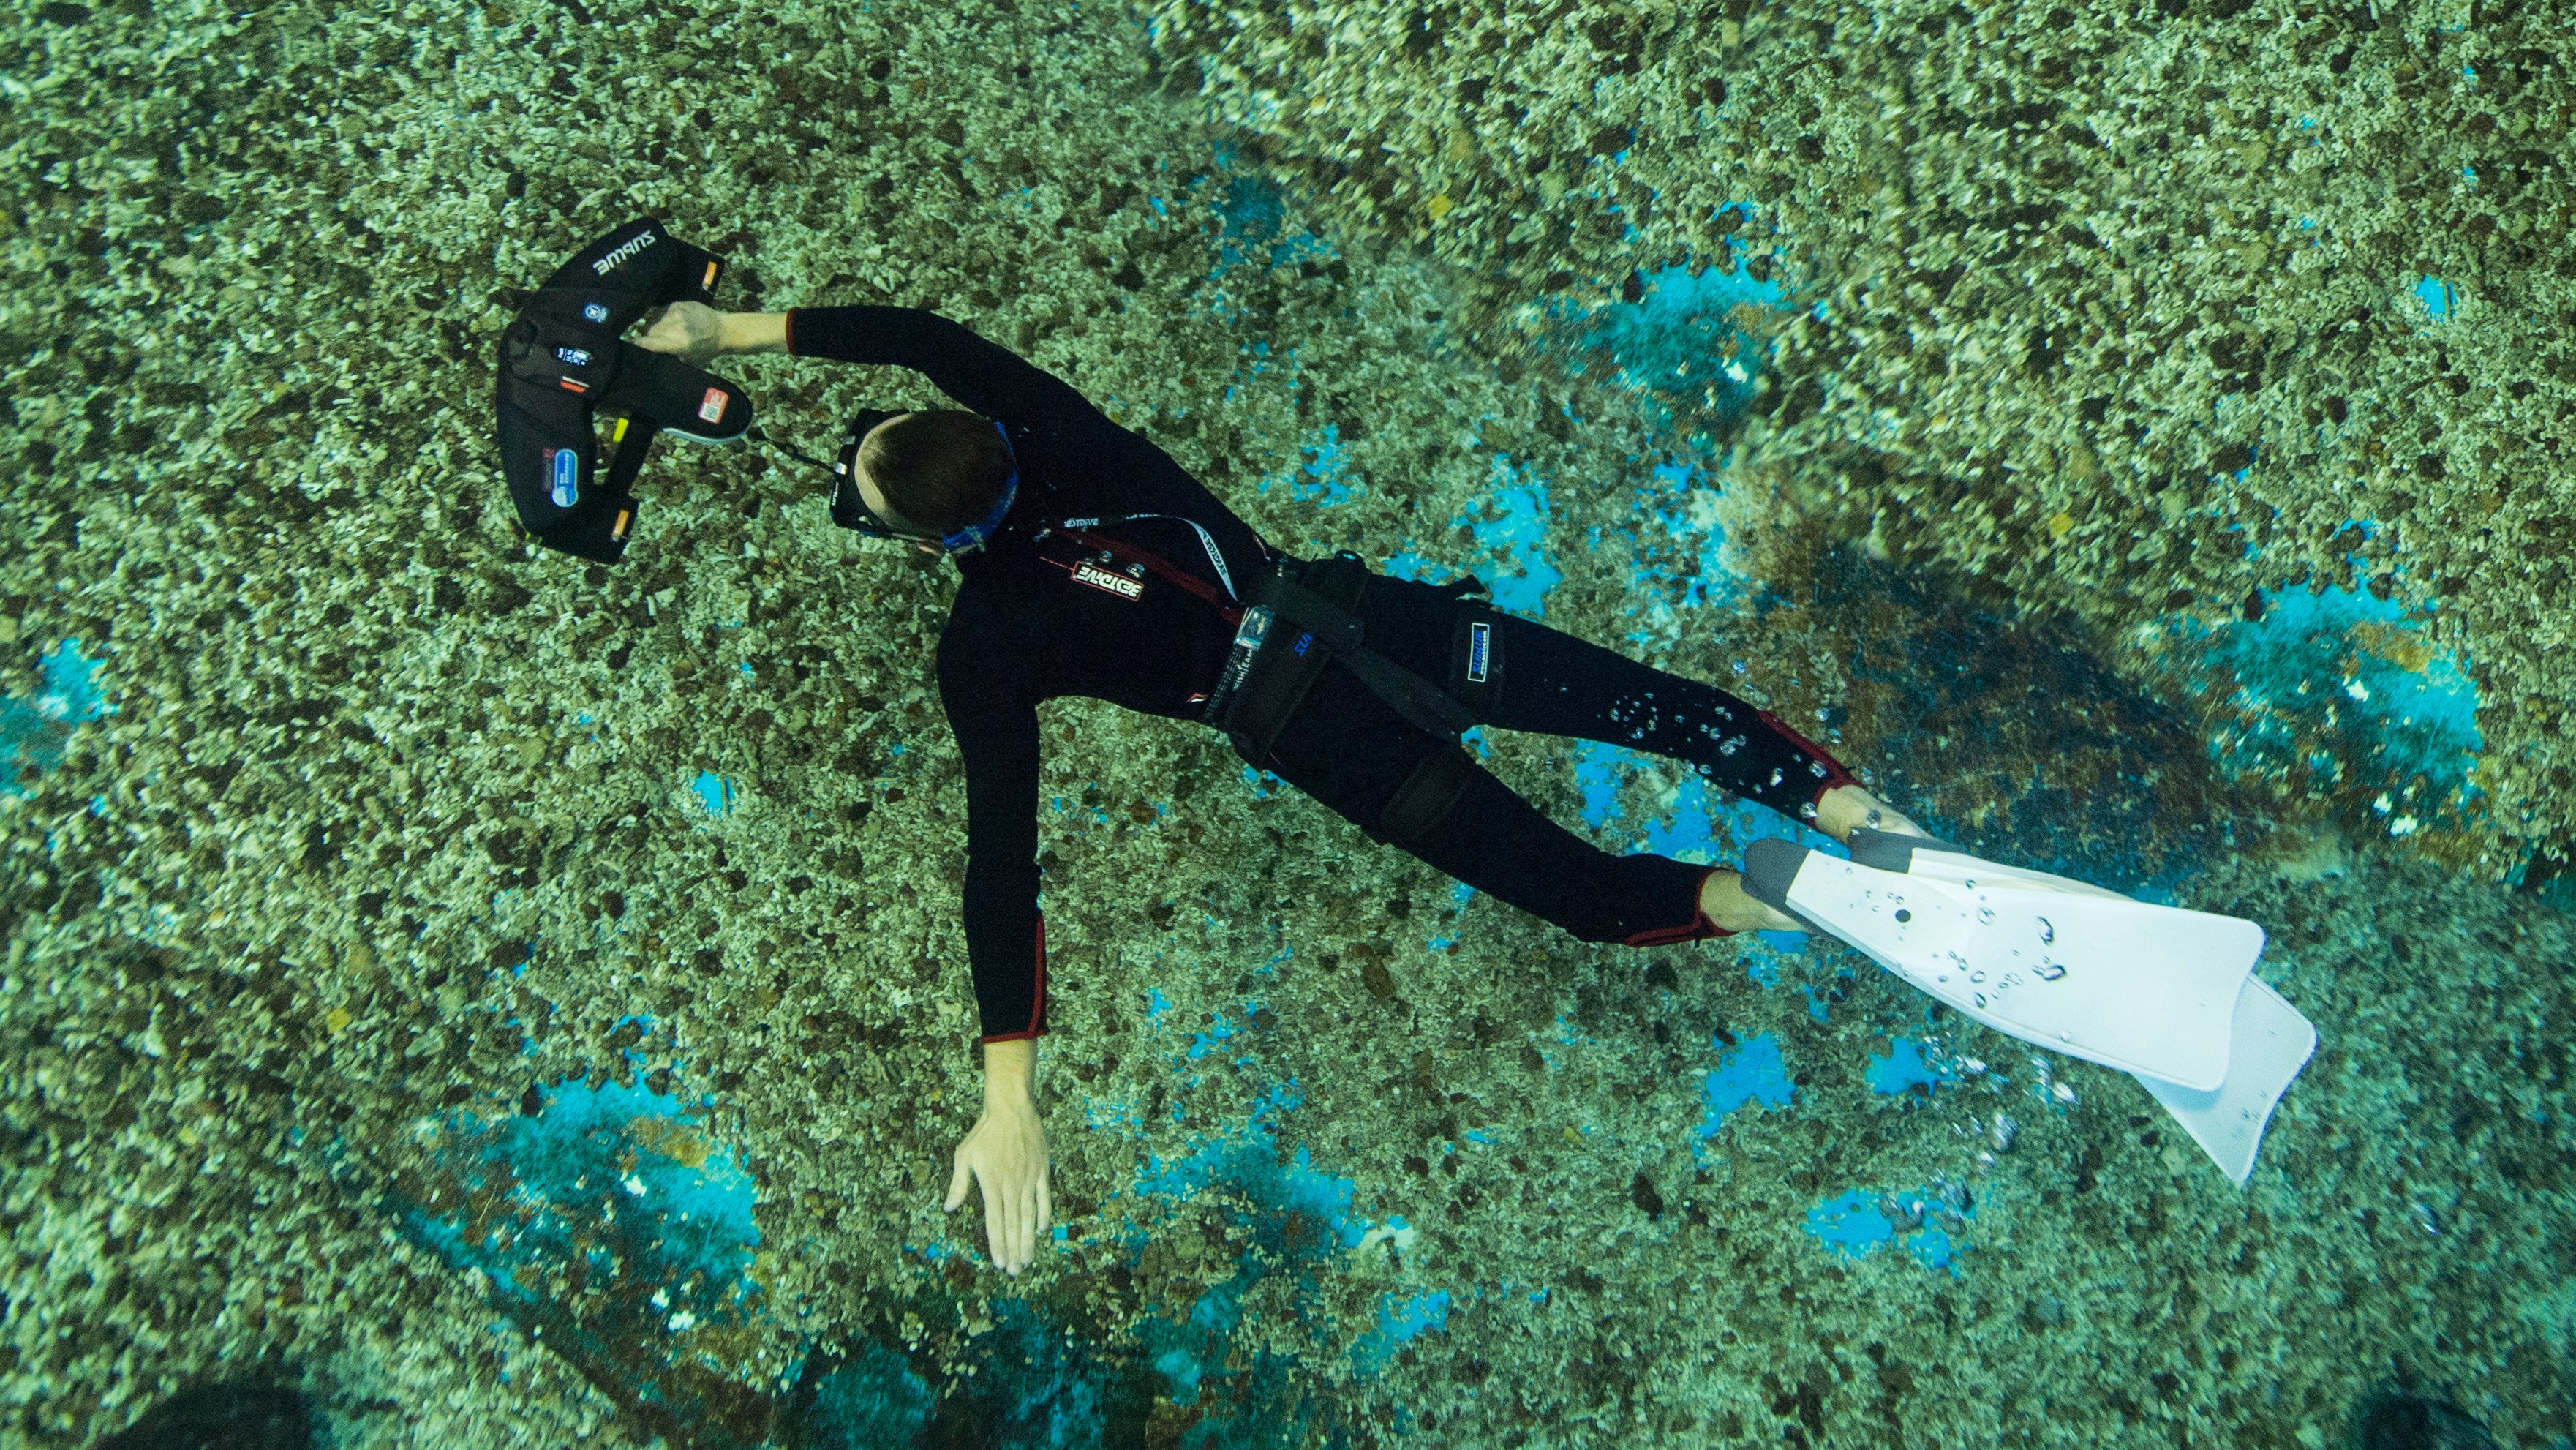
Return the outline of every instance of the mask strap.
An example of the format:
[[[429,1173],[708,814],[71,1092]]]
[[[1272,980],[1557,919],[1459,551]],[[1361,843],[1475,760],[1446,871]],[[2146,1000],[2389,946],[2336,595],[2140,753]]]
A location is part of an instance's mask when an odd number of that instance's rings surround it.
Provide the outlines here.
[[[997,529],[1014,502],[1018,480],[1015,449],[1011,448],[1008,430],[996,419],[994,425],[1003,438],[1007,455],[1013,456],[1014,466],[994,509],[982,523],[967,528],[940,541],[947,552],[971,552],[981,547]],[[746,430],[745,436],[774,448],[795,459],[839,476],[839,469],[770,437],[756,425]]]
[[[754,440],[768,445],[800,461],[822,469],[827,472],[836,472],[833,466],[811,457],[794,448],[770,438],[762,429],[755,425],[747,430],[746,436]]]

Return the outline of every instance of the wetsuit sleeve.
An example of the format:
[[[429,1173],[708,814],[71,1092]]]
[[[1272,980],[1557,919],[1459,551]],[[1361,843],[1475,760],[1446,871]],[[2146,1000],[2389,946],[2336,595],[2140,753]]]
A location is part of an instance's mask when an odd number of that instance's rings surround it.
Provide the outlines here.
[[[1111,420],[1070,384],[962,325],[923,309],[855,306],[790,310],[786,315],[787,348],[794,356],[903,367],[919,372],[945,394],[984,416],[1055,436],[1064,460],[1077,460],[1084,489],[1074,495],[1103,516],[1158,512],[1199,521],[1214,537],[1233,570],[1246,570],[1268,552],[1253,530],[1156,444]]]
[[[1027,427],[1072,433],[1108,424],[1108,420],[1071,385],[959,323],[923,309],[874,306],[790,309],[785,334],[790,355],[864,364],[901,366],[921,373],[943,393],[983,415]]]
[[[1040,743],[1035,698],[1015,682],[998,678],[966,643],[972,633],[953,622],[939,648],[938,669],[943,705],[964,762],[968,802],[968,860],[963,889],[964,926],[984,1043],[1033,1038],[1046,1032],[1047,972],[1035,845]]]

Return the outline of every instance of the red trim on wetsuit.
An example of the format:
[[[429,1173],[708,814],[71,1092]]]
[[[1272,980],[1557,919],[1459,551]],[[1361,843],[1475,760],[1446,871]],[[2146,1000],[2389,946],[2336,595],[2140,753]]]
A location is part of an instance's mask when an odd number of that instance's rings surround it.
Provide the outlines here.
[[[1862,783],[1827,751],[1787,725],[1766,708],[1755,712],[1762,721],[1829,767],[1829,773],[1820,783],[1809,805],[1819,805],[1823,795],[1844,785],[1858,786]]]
[[[783,315],[783,340],[785,353],[795,357],[794,332],[796,309],[790,308]]]
[[[1088,531],[1065,528],[1058,532],[1087,546],[1129,557],[1135,562],[1143,564],[1149,571],[1181,587],[1216,608],[1229,624],[1240,624],[1241,609],[1218,595],[1214,588],[1141,547],[1104,538]]]
[[[1697,905],[1700,895],[1705,889],[1707,880],[1723,868],[1708,868],[1693,886],[1693,920],[1682,926],[1644,931],[1623,939],[1621,944],[1634,947],[1657,946],[1734,935],[1734,930],[1717,927]]]
[[[1007,1041],[1030,1040],[1044,1033],[1047,980],[1043,917],[1040,913],[1035,926],[1035,982],[1031,1015],[1027,1029],[1016,1032],[983,1036],[978,1041],[983,1044]]]

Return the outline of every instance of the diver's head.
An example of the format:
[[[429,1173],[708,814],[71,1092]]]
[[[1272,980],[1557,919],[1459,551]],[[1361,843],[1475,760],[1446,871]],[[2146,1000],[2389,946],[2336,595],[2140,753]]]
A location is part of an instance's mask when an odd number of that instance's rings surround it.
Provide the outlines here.
[[[865,433],[850,468],[860,501],[899,537],[928,554],[943,553],[939,540],[987,519],[1017,467],[1011,451],[993,422],[971,411],[933,410],[894,414]]]

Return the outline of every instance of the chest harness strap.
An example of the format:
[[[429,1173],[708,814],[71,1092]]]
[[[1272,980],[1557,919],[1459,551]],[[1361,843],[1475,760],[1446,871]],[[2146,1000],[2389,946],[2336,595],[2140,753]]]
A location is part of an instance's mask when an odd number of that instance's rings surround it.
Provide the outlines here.
[[[1209,585],[1142,547],[1100,536],[1088,530],[1103,520],[1089,518],[1063,521],[1059,526],[1038,529],[1031,543],[1041,542],[1053,533],[1080,545],[1137,564],[1151,574],[1185,590],[1211,605],[1229,624],[1240,623],[1242,608],[1217,594]],[[1192,523],[1230,595],[1234,588],[1231,575],[1211,537],[1199,525]],[[1176,517],[1156,514],[1138,514],[1125,518]]]

